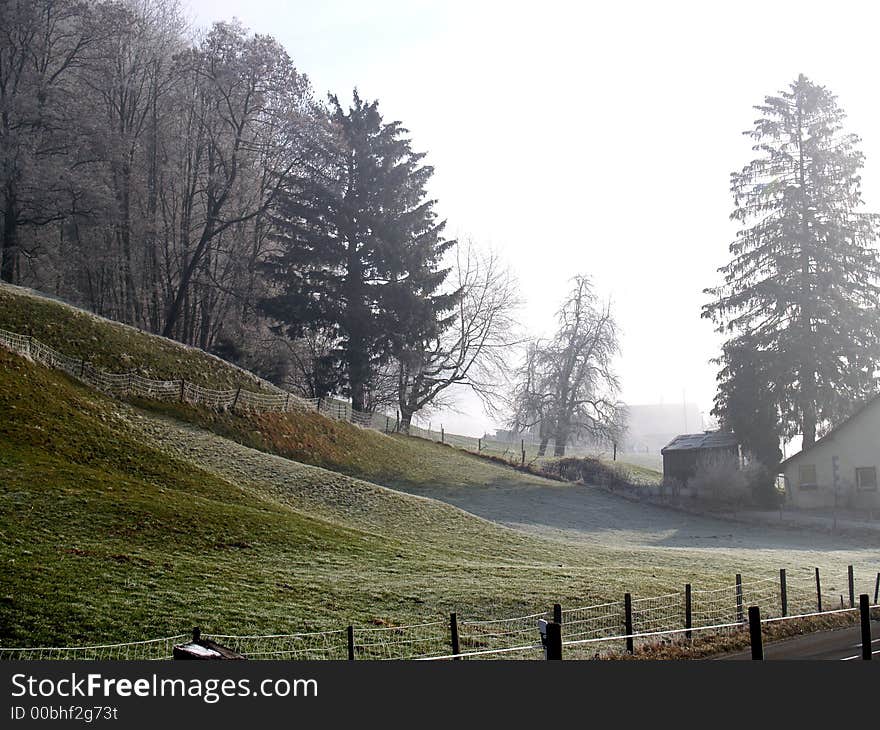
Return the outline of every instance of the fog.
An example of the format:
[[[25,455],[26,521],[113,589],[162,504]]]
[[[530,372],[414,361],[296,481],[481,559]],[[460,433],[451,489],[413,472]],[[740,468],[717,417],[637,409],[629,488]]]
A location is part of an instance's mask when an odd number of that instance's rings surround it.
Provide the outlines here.
[[[867,208],[880,209],[880,110],[876,101],[875,42],[877,11],[868,3],[617,3],[599,6],[576,3],[333,1],[318,3],[275,0],[189,0],[195,25],[237,17],[255,31],[275,35],[321,94],[331,90],[346,99],[355,85],[364,98],[378,98],[386,119],[400,119],[437,170],[430,189],[451,231],[500,250],[519,278],[526,303],[520,319],[532,335],[547,334],[568,279],[578,272],[591,275],[599,292],[613,300],[622,335],[619,366],[623,400],[631,404],[692,401],[707,416],[712,403],[719,337],[700,315],[704,288],[715,285],[736,228],[730,221],[729,173],[751,160],[749,142],[742,134],[756,117],[753,107],[803,73],[835,92],[867,156],[862,187]],[[449,431],[476,435],[493,424],[473,398],[463,396],[458,412],[431,415]]]

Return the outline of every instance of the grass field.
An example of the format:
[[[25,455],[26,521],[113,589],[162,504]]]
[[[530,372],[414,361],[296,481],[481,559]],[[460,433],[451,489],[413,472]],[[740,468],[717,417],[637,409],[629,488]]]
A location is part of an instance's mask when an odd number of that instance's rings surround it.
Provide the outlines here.
[[[843,586],[846,564],[855,563],[860,582],[877,571],[877,545],[689,517],[676,512],[629,503],[593,488],[547,481],[428,441],[385,435],[304,413],[303,418],[215,416],[192,409],[153,408],[110,400],[52,371],[0,350],[0,644],[8,646],[133,640],[178,633],[198,624],[208,633],[277,633],[340,628],[346,625],[387,626],[443,617],[450,610],[471,618],[507,617],[542,610],[557,601],[572,607],[618,598],[628,589],[638,596],[656,595],[689,582],[705,587],[730,584],[735,571],[758,577],[786,567],[797,576],[818,564],[826,574],[829,592]],[[97,320],[89,348],[110,353],[116,341]],[[150,336],[131,331],[138,347],[149,349]],[[197,351],[191,351],[193,369],[204,367]],[[10,328],[0,309],[0,327]]]

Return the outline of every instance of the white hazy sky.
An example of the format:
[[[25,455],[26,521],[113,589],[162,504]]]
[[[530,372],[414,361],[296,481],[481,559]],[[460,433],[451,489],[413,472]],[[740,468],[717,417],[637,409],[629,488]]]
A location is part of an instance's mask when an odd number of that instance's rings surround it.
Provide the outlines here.
[[[870,2],[625,2],[603,3],[543,1],[538,3],[411,0],[328,0],[309,2],[270,0],[188,0],[189,12],[198,27],[236,16],[254,31],[275,35],[321,95],[331,90],[346,99],[355,85],[364,99],[378,98],[386,120],[400,119],[411,133],[415,149],[427,151],[436,171],[431,191],[451,230],[499,250],[518,276],[527,303],[521,321],[534,335],[546,334],[569,278],[580,272],[592,276],[599,293],[613,298],[622,335],[622,397],[627,403],[681,402],[684,394],[708,414],[713,399],[715,367],[709,364],[721,341],[700,313],[704,288],[715,284],[736,227],[730,222],[729,174],[750,160],[749,140],[742,135],[757,116],[752,107],[803,73],[836,92],[867,157],[862,186],[868,209],[880,210],[880,102],[878,98],[876,38],[880,11]],[[477,405],[464,400],[461,413],[432,417],[450,431],[475,434],[490,426]]]

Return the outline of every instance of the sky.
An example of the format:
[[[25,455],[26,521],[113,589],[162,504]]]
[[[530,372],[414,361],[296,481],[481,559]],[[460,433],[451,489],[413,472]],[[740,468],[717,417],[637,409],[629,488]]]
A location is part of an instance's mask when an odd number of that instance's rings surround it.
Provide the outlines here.
[[[758,116],[753,107],[804,74],[835,92],[867,157],[862,177],[866,210],[880,211],[880,104],[878,100],[876,36],[880,11],[870,2],[616,2],[612,3],[395,0],[348,1],[184,0],[196,27],[236,17],[255,32],[271,34],[281,42],[321,96],[331,91],[346,100],[355,86],[363,99],[378,99],[385,120],[400,120],[435,171],[429,190],[451,233],[499,251],[517,277],[525,300],[519,321],[534,337],[551,333],[557,309],[573,275],[589,274],[599,295],[611,299],[622,335],[618,367],[624,401],[631,404],[695,402],[708,418],[714,393],[716,367],[709,361],[719,353],[721,338],[699,312],[708,299],[703,290],[718,283],[735,230],[728,176],[752,160],[751,143],[743,134]],[[494,424],[472,398],[462,397],[457,411],[431,415],[432,423],[457,433],[480,434]]]

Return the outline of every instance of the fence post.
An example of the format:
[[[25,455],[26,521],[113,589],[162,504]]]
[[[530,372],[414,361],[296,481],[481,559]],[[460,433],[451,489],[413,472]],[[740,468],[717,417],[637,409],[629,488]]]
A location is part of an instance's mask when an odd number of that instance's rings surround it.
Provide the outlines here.
[[[692,638],[692,591],[692,587],[690,583],[685,585],[685,627],[687,630],[685,635],[688,640]]]
[[[290,394],[288,391],[286,394],[284,411],[289,413],[289,408]]]
[[[788,614],[787,583],[786,571],[784,568],[780,570],[780,587],[781,609],[781,615],[785,618]]]
[[[524,439],[521,439],[521,464],[524,468],[525,462],[525,454]]]
[[[386,415],[385,422],[385,433],[388,434],[389,432],[390,420],[389,416]]]
[[[632,613],[632,599],[630,593],[625,593],[624,601],[625,615],[626,652],[632,655],[634,652],[633,630]]]
[[[445,432],[443,424],[441,424],[441,444],[445,444]]]
[[[183,403],[185,399],[184,395],[185,389],[185,379],[181,378],[180,393],[180,402]]]
[[[396,416],[396,421],[395,432],[400,432],[400,415],[399,411],[397,411]]]
[[[547,647],[546,658],[549,660],[562,660],[562,645],[561,624],[554,622],[549,622],[546,627]]]
[[[854,578],[854,572],[853,565],[848,565],[848,580],[849,596],[850,608],[855,608]]]
[[[563,622],[562,619],[562,611],[561,604],[557,603],[553,605],[553,621],[557,623],[561,626]]]
[[[457,615],[454,611],[450,615],[450,626],[451,638],[452,654],[456,655],[460,654],[460,645],[458,628]],[[459,660],[457,656],[455,660]]]
[[[818,612],[822,612],[822,599],[821,590],[820,575],[820,571],[817,566],[815,569],[815,577],[817,596],[817,608]]]
[[[354,644],[354,635],[353,626],[349,625],[347,629],[348,659],[353,660],[355,659]]]
[[[759,606],[750,606],[748,610],[751,650],[752,660],[764,660],[761,626],[760,611]]]
[[[80,366],[80,379],[83,379],[84,375],[84,371],[86,362],[86,358],[82,356]]]
[[[231,411],[235,411],[236,406],[241,392],[241,387],[239,386],[237,390],[231,407]]]
[[[735,578],[736,586],[736,621],[740,623],[744,623],[743,606],[743,597],[742,578],[741,574],[737,573]]]
[[[878,603],[878,598],[880,598],[880,572],[878,572],[875,583],[874,604],[877,605]]]
[[[872,660],[872,645],[870,619],[869,595],[865,594],[860,594],[859,599],[861,626],[862,660]]]
[[[481,452],[481,438],[478,438],[478,453]],[[878,574],[878,577],[880,577],[880,574]]]

